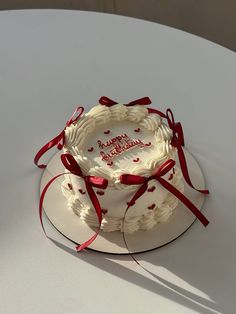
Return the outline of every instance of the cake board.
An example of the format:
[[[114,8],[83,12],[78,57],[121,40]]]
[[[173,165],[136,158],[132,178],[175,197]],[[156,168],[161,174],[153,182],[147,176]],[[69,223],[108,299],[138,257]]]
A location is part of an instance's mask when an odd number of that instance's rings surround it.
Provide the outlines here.
[[[180,202],[167,222],[162,224],[158,223],[150,230],[139,230],[131,234],[125,234],[125,244],[123,235],[120,231],[110,232],[104,232],[101,230],[95,241],[87,248],[93,250],[100,252],[114,254],[132,254],[145,252],[159,248],[175,240],[188,230],[197,218]],[[62,193],[61,188],[61,184],[64,179],[64,175],[55,180],[48,190],[44,200],[43,208],[46,215],[49,220],[56,229],[69,240],[76,244],[81,244],[90,238],[94,233],[96,228],[90,227],[80,220],[78,216],[71,210],[67,206],[67,200]],[[60,159],[61,152],[57,152],[50,160],[42,176],[40,184],[40,194],[49,180],[60,173],[64,173],[64,167]],[[185,149],[184,150],[191,178],[195,186],[205,188],[205,180],[201,169],[194,157]],[[201,210],[204,202],[204,194],[195,191],[184,182],[184,195],[188,198]]]

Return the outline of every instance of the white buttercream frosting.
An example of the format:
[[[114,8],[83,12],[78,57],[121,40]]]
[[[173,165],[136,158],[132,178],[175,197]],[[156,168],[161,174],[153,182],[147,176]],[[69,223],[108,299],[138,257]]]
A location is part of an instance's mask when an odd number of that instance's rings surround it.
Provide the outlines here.
[[[156,114],[149,114],[147,117],[143,118],[141,123],[139,124],[142,126],[147,129],[151,131],[154,131],[158,129],[158,128],[161,124],[162,120],[160,116]]]
[[[93,118],[96,122],[96,124],[97,126],[105,124],[106,122],[110,120],[111,116],[111,112],[109,108],[105,106],[98,105],[94,107],[87,113],[87,116]]]
[[[117,104],[117,105],[110,107],[111,119],[117,121],[121,121],[126,119],[128,111],[127,107],[121,104]]]

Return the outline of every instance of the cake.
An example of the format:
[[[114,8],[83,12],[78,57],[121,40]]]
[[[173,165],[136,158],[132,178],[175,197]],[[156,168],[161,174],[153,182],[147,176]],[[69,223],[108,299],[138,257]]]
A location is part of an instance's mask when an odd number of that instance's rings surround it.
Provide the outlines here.
[[[129,233],[133,233],[138,230],[149,230],[159,223],[165,223],[170,217],[178,204],[178,198],[159,183],[153,176],[159,168],[169,160],[175,160],[177,152],[176,146],[172,145],[173,131],[161,113],[155,110],[150,110],[142,104],[142,100],[128,104],[116,103],[112,101],[107,103],[98,103],[89,111],[73,122],[68,124],[64,131],[63,153],[72,155],[79,166],[83,175],[77,175],[72,172],[65,175],[62,185],[62,191],[67,200],[68,208],[76,214],[75,219],[80,219],[86,224],[92,227],[99,227],[105,232],[119,231]],[[99,224],[97,214],[86,186],[85,176],[93,176],[106,179],[107,188],[92,187],[102,210],[102,220]],[[162,177],[183,194],[184,188],[181,170],[176,165],[172,166]],[[130,184],[129,177],[136,178],[149,178],[145,184]],[[135,201],[131,201],[136,193],[140,194],[135,196]]]
[[[174,116],[171,110],[167,109],[165,113],[148,106],[151,102],[149,98],[145,97],[126,104],[118,103],[108,98],[103,96],[95,106],[88,112],[84,114],[84,107],[78,107],[61,132],[41,148],[35,156],[34,163],[40,168],[46,168],[46,165],[38,162],[47,151],[56,146],[61,151],[60,158],[65,168],[63,172],[53,174],[41,191],[39,206],[39,214],[42,227],[47,236],[43,223],[43,209],[45,196],[50,186],[60,177],[64,176],[61,186],[62,191],[67,201],[67,206],[61,210],[70,211],[70,220],[79,219],[84,226],[96,227],[94,235],[83,243],[77,246],[75,250],[80,251],[89,246],[96,238],[101,229],[105,232],[122,232],[126,248],[125,233],[132,234],[139,230],[149,230],[156,226],[154,232],[158,231],[158,223],[164,223],[168,221],[178,205],[178,201],[182,202],[203,225],[207,226],[209,222],[204,215],[184,193],[183,181],[196,191],[205,194],[209,194],[209,190],[196,188],[191,181],[185,156],[183,130],[180,122],[175,122]],[[174,160],[178,159],[179,168]]]

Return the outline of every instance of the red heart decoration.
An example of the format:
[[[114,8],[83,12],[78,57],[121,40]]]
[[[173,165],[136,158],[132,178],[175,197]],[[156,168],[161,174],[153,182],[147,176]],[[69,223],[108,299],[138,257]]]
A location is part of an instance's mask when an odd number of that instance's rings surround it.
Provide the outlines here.
[[[138,128],[136,129],[133,130],[137,133],[140,132],[140,128]]]
[[[141,160],[138,158],[134,159],[133,158],[133,162],[139,162]]]
[[[148,192],[152,192],[157,188],[154,186],[151,187],[147,189]]]
[[[106,130],[108,131],[104,131],[104,134],[110,134],[110,130]]]
[[[88,152],[91,152],[95,149],[92,147],[88,149]]]
[[[101,196],[105,194],[104,191],[101,191],[99,190],[95,193]]]
[[[152,205],[148,206],[148,208],[149,210],[153,210],[155,208],[156,204],[153,203]]]
[[[82,194],[83,194],[83,195],[87,193],[81,189],[77,190]]]
[[[113,165],[113,161],[111,161],[107,163],[108,166],[112,166]]]
[[[105,215],[108,211],[107,209],[102,209],[102,213]]]
[[[71,191],[73,189],[72,185],[69,183],[68,182],[68,187]]]

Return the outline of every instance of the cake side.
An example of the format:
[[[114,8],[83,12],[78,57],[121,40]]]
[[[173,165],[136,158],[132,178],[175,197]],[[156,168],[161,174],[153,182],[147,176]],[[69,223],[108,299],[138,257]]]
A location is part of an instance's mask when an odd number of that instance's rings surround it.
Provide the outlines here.
[[[178,204],[178,199],[171,193],[166,190],[155,180],[151,180],[148,185],[147,191],[139,198],[135,204],[126,211],[127,203],[131,198],[135,191],[120,190],[118,191],[111,187],[109,187],[104,191],[98,189],[94,189],[103,210],[103,218],[101,228],[104,232],[120,231],[128,233],[132,233],[140,229],[148,230],[158,223],[163,223],[167,221]],[[73,211],[82,221],[91,226],[97,227],[98,225],[97,215],[86,192],[84,184],[84,180],[72,175],[70,176],[67,175],[62,185],[62,189],[63,193],[67,199],[69,209]],[[183,192],[184,189],[181,172],[179,168],[175,166],[169,173],[165,175],[165,179],[167,180],[180,191]],[[73,181],[76,177],[76,183]],[[78,191],[80,195],[76,192]]]

